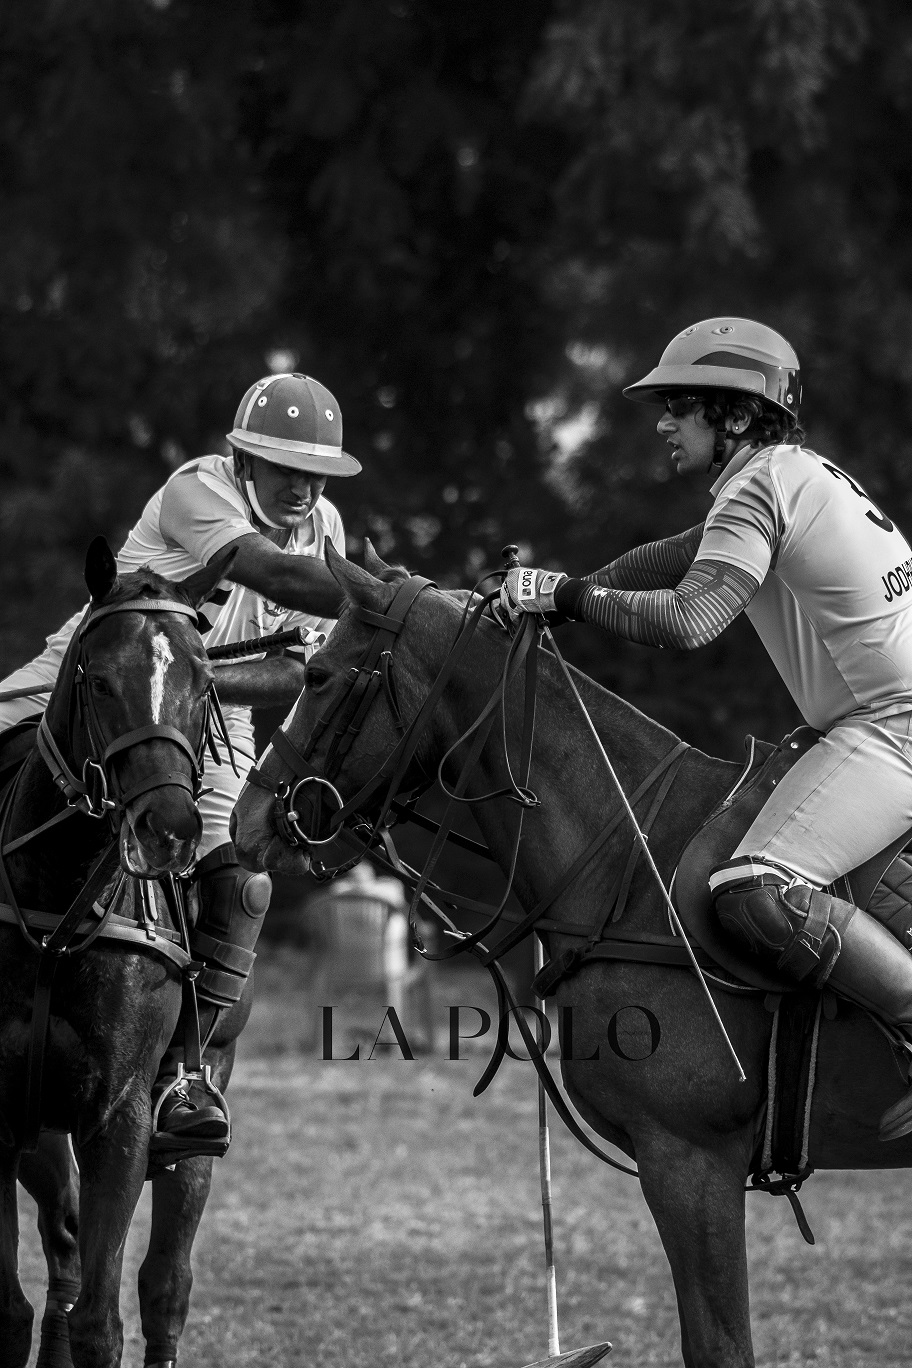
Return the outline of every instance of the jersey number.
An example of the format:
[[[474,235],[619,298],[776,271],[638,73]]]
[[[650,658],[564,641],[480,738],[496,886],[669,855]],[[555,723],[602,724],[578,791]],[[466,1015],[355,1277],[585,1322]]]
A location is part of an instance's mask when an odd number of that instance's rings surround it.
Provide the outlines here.
[[[834,477],[845,480],[857,495],[872,504],[872,508],[866,511],[865,516],[873,523],[888,533],[892,532],[894,525],[887,517],[880,512],[860,486],[851,479],[846,473],[823,460],[823,465]]]

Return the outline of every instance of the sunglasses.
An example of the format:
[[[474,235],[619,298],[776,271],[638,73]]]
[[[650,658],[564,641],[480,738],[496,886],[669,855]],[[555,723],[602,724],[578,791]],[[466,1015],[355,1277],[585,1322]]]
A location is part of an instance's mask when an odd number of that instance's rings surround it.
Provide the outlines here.
[[[706,400],[703,396],[687,395],[666,396],[664,412],[676,419],[685,418],[697,408],[705,405]]]

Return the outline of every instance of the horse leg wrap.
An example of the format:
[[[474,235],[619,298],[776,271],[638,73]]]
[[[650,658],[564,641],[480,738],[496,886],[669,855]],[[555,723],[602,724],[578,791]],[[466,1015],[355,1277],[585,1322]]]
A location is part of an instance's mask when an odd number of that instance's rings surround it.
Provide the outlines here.
[[[197,866],[200,911],[196,924],[190,934],[190,949],[195,959],[201,960],[204,966],[196,982],[197,995],[201,1007],[228,1008],[240,999],[255,958],[254,948],[270,901],[272,884],[268,873],[251,873],[238,865],[233,844],[229,842],[210,852]]]
[[[880,923],[852,904],[768,870],[738,876],[739,860],[715,870],[711,879],[715,907],[721,923],[756,954],[775,963],[777,969],[788,978],[818,988],[825,984],[912,1035],[912,957]]]

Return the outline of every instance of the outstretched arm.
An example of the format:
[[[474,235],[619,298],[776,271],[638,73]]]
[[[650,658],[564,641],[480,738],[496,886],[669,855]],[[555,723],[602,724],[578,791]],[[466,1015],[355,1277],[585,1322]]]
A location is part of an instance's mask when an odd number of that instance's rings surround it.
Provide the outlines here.
[[[554,600],[556,610],[571,618],[591,623],[621,637],[658,647],[689,650],[704,645],[716,637],[749,603],[759,587],[758,579],[729,562],[701,560],[694,563],[674,589],[637,590],[632,591],[609,588],[583,580],[565,580],[555,589]]]
[[[237,553],[229,572],[230,579],[258,592],[271,601],[287,608],[305,612],[321,617],[338,618],[344,601],[343,593],[324,562],[313,557],[283,553],[265,537],[253,531],[220,549],[219,555],[227,549],[237,548]]]
[[[254,528],[231,490],[221,492],[202,476],[197,462],[178,472],[164,487],[159,514],[159,530],[166,544],[181,547],[201,564],[208,566],[216,557],[234,549],[236,554],[226,577],[256,591],[275,604],[321,617],[337,618],[344,597],[324,562],[311,556],[285,554]]]
[[[672,537],[644,544],[625,553],[601,569],[586,576],[586,580],[608,588],[624,590],[644,590],[676,587],[693,564],[703,535],[704,525],[700,524]]]
[[[220,701],[224,704],[239,705],[264,708],[269,707],[282,707],[290,709],[304,687],[306,660],[290,653],[254,661],[246,661],[214,666],[215,685]]]

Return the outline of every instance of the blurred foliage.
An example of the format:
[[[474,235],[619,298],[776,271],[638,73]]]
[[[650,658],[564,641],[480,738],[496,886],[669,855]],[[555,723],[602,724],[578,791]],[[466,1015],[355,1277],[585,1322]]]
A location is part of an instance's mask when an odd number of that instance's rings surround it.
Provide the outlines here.
[[[0,633],[8,667],[23,661],[82,599],[81,560],[95,531],[119,543],[152,492],[183,459],[222,448],[240,394],[270,366],[313,372],[337,394],[362,476],[330,484],[356,553],[367,534],[382,553],[449,584],[470,583],[514,539],[534,561],[590,571],[631,545],[699,522],[706,491],[674,484],[649,412],[619,396],[683,325],[720,312],[759,317],[786,334],[803,357],[810,441],[850,468],[902,526],[912,527],[910,384],[912,377],[912,246],[906,227],[912,188],[912,13],[904,0],[643,0],[390,0],[234,0],[30,0],[0,12],[0,476],[3,480]],[[798,718],[747,623],[693,656],[629,647],[583,627],[564,630],[570,656],[696,744],[736,753],[744,729],[780,734]]]

